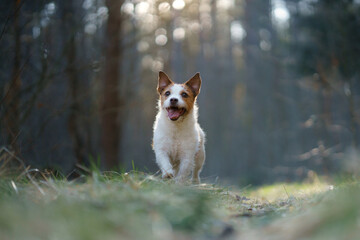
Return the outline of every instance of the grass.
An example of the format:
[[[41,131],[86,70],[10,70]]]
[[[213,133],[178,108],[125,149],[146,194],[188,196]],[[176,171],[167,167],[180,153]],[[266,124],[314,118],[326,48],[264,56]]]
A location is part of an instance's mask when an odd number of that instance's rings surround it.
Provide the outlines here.
[[[27,169],[26,173],[11,177],[7,174],[0,178],[0,239],[358,239],[360,235],[360,213],[359,209],[360,197],[359,184],[355,181],[333,186],[317,179],[310,183],[282,183],[256,188],[227,188],[210,184],[194,185],[179,185],[169,181],[164,181],[155,176],[137,172],[119,174],[115,173],[102,174],[95,170],[90,177],[82,177],[74,181],[69,181]]]
[[[43,180],[37,180],[37,185],[34,185],[35,180],[24,183],[15,183],[16,188],[10,180],[2,180],[0,206],[0,235],[6,239],[47,239],[51,238],[60,239],[120,239],[118,237],[138,239],[157,239],[175,235],[201,234],[210,220],[214,218],[214,214],[212,210],[212,201],[206,190],[200,190],[190,186],[186,187],[161,181],[157,178],[139,173],[115,175],[100,175],[95,172],[92,176],[84,179],[80,183],[63,180],[54,180],[50,178]]]

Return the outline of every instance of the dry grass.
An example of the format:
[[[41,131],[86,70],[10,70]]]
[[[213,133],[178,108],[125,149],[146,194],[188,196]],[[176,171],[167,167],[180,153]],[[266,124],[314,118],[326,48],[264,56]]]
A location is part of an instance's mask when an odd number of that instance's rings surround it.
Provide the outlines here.
[[[177,185],[170,181],[165,182],[155,176],[137,172],[121,174],[115,173],[100,173],[94,170],[90,177],[81,177],[74,181],[68,181],[62,178],[57,178],[50,173],[44,173],[18,165],[15,171],[9,171],[4,167],[11,162],[2,158],[3,163],[0,167],[0,233],[1,239],[357,239],[360,235],[359,218],[360,188],[357,182],[333,186],[317,179],[310,183],[275,184],[254,189],[228,188],[206,184],[197,186],[187,185]]]

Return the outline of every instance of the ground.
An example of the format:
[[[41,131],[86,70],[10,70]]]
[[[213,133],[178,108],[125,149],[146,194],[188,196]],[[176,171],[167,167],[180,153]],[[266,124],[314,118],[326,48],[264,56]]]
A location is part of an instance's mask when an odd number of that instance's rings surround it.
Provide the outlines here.
[[[317,178],[301,183],[280,183],[256,188],[249,186],[243,188],[222,186],[209,184],[193,185],[179,185],[171,181],[163,181],[159,177],[138,172],[124,173],[101,173],[94,171],[90,176],[78,178],[72,181],[42,173],[26,172],[17,176],[4,176],[0,178],[0,239],[360,239],[360,190],[358,182],[353,179],[331,183]]]

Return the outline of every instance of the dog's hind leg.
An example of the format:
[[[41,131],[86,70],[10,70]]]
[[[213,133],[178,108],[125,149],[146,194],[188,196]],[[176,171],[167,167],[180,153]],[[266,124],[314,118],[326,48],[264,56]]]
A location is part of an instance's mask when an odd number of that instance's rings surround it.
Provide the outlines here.
[[[199,149],[195,156],[195,160],[192,177],[192,182],[195,184],[199,184],[200,182],[200,173],[202,169],[205,159],[205,148],[203,144],[202,144]]]

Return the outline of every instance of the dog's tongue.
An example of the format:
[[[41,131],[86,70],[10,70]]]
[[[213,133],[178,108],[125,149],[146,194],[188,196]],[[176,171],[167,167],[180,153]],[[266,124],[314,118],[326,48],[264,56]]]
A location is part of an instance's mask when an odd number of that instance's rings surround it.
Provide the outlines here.
[[[177,120],[181,115],[183,110],[178,108],[172,108],[168,109],[168,117],[172,120]]]

